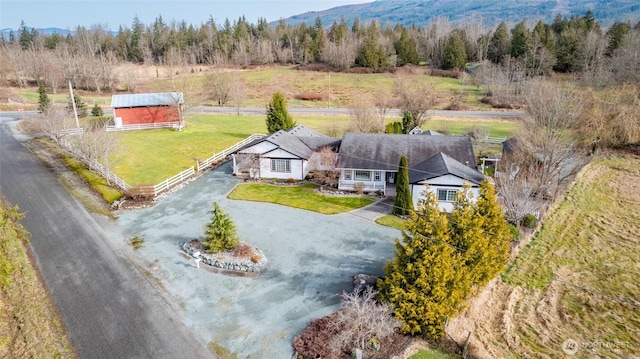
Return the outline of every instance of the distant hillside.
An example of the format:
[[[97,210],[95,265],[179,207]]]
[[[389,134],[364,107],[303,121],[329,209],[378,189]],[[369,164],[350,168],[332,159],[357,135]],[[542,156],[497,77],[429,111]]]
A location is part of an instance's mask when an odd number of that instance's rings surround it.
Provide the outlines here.
[[[633,25],[640,20],[640,2],[635,0],[472,0],[381,0],[370,3],[343,6],[317,12],[308,12],[285,19],[287,24],[295,24],[305,22],[312,25],[319,16],[325,26],[329,26],[335,21],[339,22],[342,17],[351,25],[356,17],[365,22],[375,19],[382,24],[389,23],[394,24],[399,23],[405,26],[423,26],[433,19],[439,17],[448,18],[451,22],[456,23],[472,20],[481,20],[484,24],[492,27],[503,21],[510,23],[516,23],[524,19],[535,20],[542,19],[549,24],[558,13],[564,16],[583,15],[590,8],[603,26],[607,27],[616,22],[631,21]]]

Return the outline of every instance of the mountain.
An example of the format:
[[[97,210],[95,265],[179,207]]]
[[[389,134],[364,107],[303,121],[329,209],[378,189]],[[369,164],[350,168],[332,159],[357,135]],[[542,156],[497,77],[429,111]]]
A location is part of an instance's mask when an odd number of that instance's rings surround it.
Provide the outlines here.
[[[640,2],[636,0],[470,0],[381,0],[370,3],[342,6],[322,11],[305,13],[285,19],[286,24],[296,24],[304,22],[308,25],[314,24],[319,16],[325,26],[330,26],[334,21],[339,22],[343,17],[350,26],[357,17],[362,23],[376,19],[383,25],[387,23],[394,25],[398,23],[407,26],[415,25],[421,27],[438,17],[448,18],[454,24],[462,23],[468,21],[480,21],[484,24],[493,27],[502,21],[509,23],[516,23],[526,18],[535,21],[541,19],[550,24],[558,13],[564,16],[584,15],[590,9],[603,26],[607,27],[616,22],[631,21],[633,27],[640,19]]]

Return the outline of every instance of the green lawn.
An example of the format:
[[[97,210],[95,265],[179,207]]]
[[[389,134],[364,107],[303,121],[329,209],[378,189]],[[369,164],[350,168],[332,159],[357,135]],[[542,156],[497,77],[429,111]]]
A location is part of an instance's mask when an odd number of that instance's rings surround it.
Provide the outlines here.
[[[406,225],[407,221],[395,215],[390,214],[378,218],[375,222],[378,224],[386,226],[395,228],[400,230],[404,230]]]
[[[421,350],[417,353],[408,358],[411,359],[456,359],[461,357],[453,354],[447,353],[438,349],[429,349],[427,350]]]
[[[319,194],[313,190],[318,186],[314,184],[292,185],[250,184],[240,184],[232,191],[228,197],[235,200],[243,200],[272,203],[316,212],[324,214],[335,214],[350,211],[365,206],[374,202],[373,198],[365,196],[330,196]]]

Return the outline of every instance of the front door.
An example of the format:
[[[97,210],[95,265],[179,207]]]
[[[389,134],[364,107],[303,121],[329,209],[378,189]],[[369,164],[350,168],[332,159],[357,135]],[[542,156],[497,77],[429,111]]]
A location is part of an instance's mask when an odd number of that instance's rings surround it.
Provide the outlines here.
[[[388,184],[394,185],[395,183],[395,173],[393,172],[387,172],[386,175],[386,180]]]

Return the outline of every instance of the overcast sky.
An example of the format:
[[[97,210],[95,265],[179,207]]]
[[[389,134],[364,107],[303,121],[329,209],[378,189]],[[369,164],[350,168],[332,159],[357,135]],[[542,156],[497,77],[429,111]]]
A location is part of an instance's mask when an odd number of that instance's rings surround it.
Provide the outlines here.
[[[173,0],[75,0],[71,1],[55,0],[0,0],[0,29],[7,28],[18,29],[22,20],[28,27],[43,28],[53,27],[74,30],[78,25],[89,28],[93,25],[100,25],[104,28],[116,31],[120,25],[130,28],[135,15],[144,25],[151,25],[160,14],[166,24],[170,24],[172,20],[181,21],[197,26],[207,21],[211,15],[217,24],[222,24],[227,17],[232,22],[243,15],[251,23],[256,23],[258,18],[263,17],[269,22],[310,11],[324,10],[342,5],[371,2],[374,0],[349,0],[345,1],[323,0],[276,1],[272,0],[189,0],[185,1]]]

